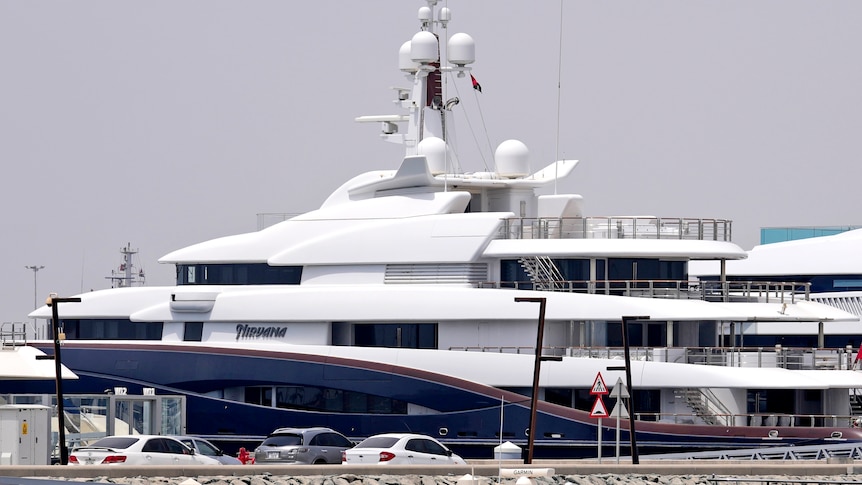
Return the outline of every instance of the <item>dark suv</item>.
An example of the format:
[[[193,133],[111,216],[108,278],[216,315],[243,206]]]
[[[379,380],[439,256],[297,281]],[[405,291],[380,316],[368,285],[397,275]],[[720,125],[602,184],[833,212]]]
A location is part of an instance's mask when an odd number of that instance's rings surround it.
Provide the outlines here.
[[[272,432],[255,450],[255,464],[269,464],[273,463],[290,464],[341,464],[342,451],[354,447],[353,443],[341,434],[329,428],[319,427],[311,428],[279,428]]]

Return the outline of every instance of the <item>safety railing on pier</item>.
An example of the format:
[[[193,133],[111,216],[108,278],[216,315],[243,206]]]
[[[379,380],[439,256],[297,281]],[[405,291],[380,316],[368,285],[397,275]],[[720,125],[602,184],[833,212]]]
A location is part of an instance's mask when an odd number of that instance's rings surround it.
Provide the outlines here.
[[[793,460],[821,460],[833,458],[845,458],[853,460],[862,459],[862,443],[856,442],[843,442],[840,437],[836,437],[834,443],[825,444],[742,448],[699,452],[644,455],[640,458],[647,460]],[[837,484],[860,483],[854,480],[816,480],[790,479],[785,476],[778,478],[766,478],[760,479],[749,477],[713,477],[710,481],[717,484],[726,482],[745,483],[783,484],[787,483],[802,484]],[[776,445],[781,444],[777,440]]]
[[[551,218],[511,218],[503,220],[498,237],[504,239],[664,239],[732,241],[732,221],[723,219],[665,218],[644,216],[640,217],[614,217],[600,216],[594,217]]]
[[[790,414],[768,413],[716,413],[708,416],[715,419],[716,423],[710,423],[703,421],[704,416],[696,413],[663,413],[635,412],[635,419],[641,421],[660,422],[678,424],[715,424],[725,426],[752,426],[765,428],[764,436],[769,436],[770,427],[816,427],[849,428],[854,427],[859,416],[847,414]],[[781,438],[778,434],[773,438]]]

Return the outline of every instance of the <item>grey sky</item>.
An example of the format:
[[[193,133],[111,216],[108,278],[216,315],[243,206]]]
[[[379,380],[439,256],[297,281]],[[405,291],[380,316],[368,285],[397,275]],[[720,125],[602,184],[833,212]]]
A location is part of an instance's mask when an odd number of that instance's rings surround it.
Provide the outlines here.
[[[0,156],[4,169],[0,182],[3,224],[0,258],[0,321],[23,321],[33,306],[33,274],[25,265],[45,265],[38,275],[38,300],[54,290],[63,296],[110,286],[106,276],[120,264],[119,249],[128,243],[137,248],[150,285],[172,283],[173,267],[155,263],[166,252],[210,238],[255,230],[257,212],[303,212],[317,207],[334,188],[361,171],[397,168],[402,150],[377,139],[377,127],[353,123],[357,115],[396,113],[389,87],[406,85],[397,69],[397,48],[417,30],[415,15],[421,3],[409,0],[337,1],[78,1],[0,1]],[[588,215],[646,214],[667,217],[712,217],[733,219],[734,240],[747,249],[757,243],[762,226],[860,224],[859,166],[862,90],[862,1],[564,1],[561,88],[557,90],[560,1],[453,0],[451,32],[468,32],[477,42],[477,60],[473,72],[484,88],[478,98],[484,120],[472,119],[479,141],[519,138],[530,148],[535,170],[556,159],[557,99],[561,99],[559,156],[582,160],[571,179],[559,189],[583,194]],[[461,159],[465,171],[483,170],[482,160]],[[472,92],[459,92],[467,109],[477,101]],[[472,145],[472,136],[463,130],[460,144]]]

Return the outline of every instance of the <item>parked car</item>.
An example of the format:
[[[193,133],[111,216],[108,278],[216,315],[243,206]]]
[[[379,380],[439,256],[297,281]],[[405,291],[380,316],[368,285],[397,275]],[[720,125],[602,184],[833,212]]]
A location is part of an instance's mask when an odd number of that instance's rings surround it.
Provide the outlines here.
[[[274,463],[291,464],[335,464],[340,463],[343,451],[352,447],[353,443],[343,435],[329,428],[321,427],[314,427],[310,428],[279,428],[272,432],[254,451],[255,464],[270,464]]]
[[[342,456],[342,464],[424,464],[457,465],[466,463],[461,457],[454,453],[432,437],[417,434],[403,433],[390,433],[372,436],[359,443],[353,448],[345,451]]]
[[[189,436],[172,436],[196,452],[196,454],[206,456],[214,459],[223,465],[240,465],[243,463],[237,458],[226,454],[212,443],[205,439]]]
[[[111,436],[100,439],[91,444],[75,448],[69,455],[69,465],[219,465],[216,459],[198,454],[178,440],[172,437],[152,435],[128,435],[126,436]]]

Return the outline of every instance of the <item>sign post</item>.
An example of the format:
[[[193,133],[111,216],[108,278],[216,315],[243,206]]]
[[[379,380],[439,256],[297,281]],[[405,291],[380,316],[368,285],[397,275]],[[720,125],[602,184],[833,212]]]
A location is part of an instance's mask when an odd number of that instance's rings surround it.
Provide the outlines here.
[[[620,418],[629,418],[629,415],[623,400],[629,398],[629,394],[626,387],[623,383],[622,379],[619,377],[613,389],[610,393],[610,397],[616,398],[616,403],[610,415],[616,416],[616,463],[619,464],[620,458]]]
[[[602,417],[607,417],[609,415],[601,397],[609,392],[600,372],[598,372],[593,385],[589,393],[596,396],[596,400],[591,410],[590,417],[594,417],[598,418],[597,435],[597,444],[598,448],[597,452],[599,464],[602,460]]]

